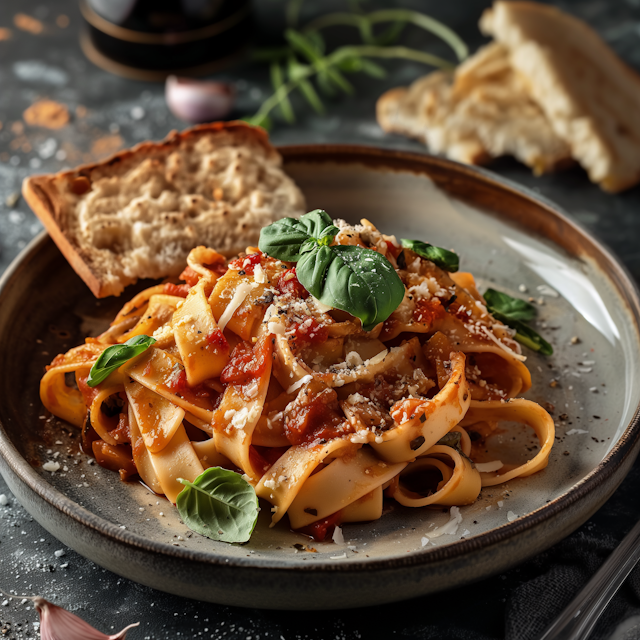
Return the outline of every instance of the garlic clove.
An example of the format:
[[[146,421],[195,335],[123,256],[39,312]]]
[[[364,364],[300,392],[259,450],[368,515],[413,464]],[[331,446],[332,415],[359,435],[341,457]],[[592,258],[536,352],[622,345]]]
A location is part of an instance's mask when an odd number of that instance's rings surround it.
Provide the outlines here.
[[[170,110],[177,117],[192,124],[212,121],[224,118],[230,113],[235,103],[235,86],[226,83],[210,81],[203,81],[173,76],[169,76],[166,81],[165,88],[165,97]]]
[[[132,624],[123,629],[119,633],[112,635],[103,634],[74,614],[49,602],[40,596],[34,596],[32,600],[40,618],[40,630],[41,640],[124,640],[128,630],[139,625],[139,623]]]

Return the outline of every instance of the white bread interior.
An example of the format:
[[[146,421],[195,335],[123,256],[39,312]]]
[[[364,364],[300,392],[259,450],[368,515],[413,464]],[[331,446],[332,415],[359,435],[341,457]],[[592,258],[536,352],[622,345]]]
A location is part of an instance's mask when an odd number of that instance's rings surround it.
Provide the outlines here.
[[[383,129],[417,138],[426,143],[432,153],[440,153],[458,161],[473,164],[482,164],[495,157],[511,155],[533,168],[536,173],[552,170],[570,159],[569,147],[553,130],[543,112],[529,95],[526,83],[509,65],[509,51],[501,44],[491,43],[459,66],[453,74],[438,71],[418,79],[408,88],[393,89],[382,96],[377,103],[377,119]]]

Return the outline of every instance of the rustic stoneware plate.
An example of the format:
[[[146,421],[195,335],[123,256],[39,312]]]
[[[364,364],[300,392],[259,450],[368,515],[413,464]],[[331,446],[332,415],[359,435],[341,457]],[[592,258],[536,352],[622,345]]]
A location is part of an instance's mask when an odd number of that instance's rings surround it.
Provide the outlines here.
[[[345,544],[313,544],[315,551],[305,550],[308,540],[289,531],[284,524],[268,529],[268,508],[264,508],[251,542],[241,547],[214,542],[186,531],[172,505],[148,493],[141,485],[120,483],[118,475],[91,464],[79,451],[74,430],[46,414],[39,400],[38,383],[46,362],[101,329],[123,300],[95,300],[45,234],[34,241],[8,270],[0,286],[0,470],[12,491],[32,516],[61,541],[98,564],[128,578],[179,595],[226,604],[281,609],[327,609],[369,605],[403,599],[464,584],[504,570],[545,549],[573,531],[606,501],[631,467],[639,447],[637,411],[640,400],[639,299],[629,276],[606,250],[551,203],[492,174],[428,156],[361,147],[311,146],[282,148],[286,169],[307,195],[309,210],[318,207],[353,222],[365,216],[385,232],[455,249],[462,257],[462,269],[475,272],[482,288],[490,283],[512,294],[540,299],[538,328],[554,345],[555,355],[549,358],[527,353],[535,384],[527,397],[553,405],[558,436],[547,469],[531,477],[484,490],[476,504],[461,508],[462,521],[454,532],[429,539],[427,535],[450,520],[447,510],[392,508],[377,522],[343,526]],[[510,436],[527,445],[531,435],[517,430]],[[61,463],[54,474],[43,469],[48,460]]]

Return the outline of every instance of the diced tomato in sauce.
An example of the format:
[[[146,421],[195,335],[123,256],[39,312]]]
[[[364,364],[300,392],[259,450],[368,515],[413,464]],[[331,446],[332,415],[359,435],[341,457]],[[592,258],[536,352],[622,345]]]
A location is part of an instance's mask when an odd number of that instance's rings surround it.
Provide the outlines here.
[[[220,379],[223,384],[243,384],[261,376],[264,371],[271,356],[272,344],[268,336],[263,336],[253,347],[248,343],[243,341],[237,344],[230,356],[230,360],[221,373]]]
[[[433,298],[428,300],[422,299],[416,300],[416,306],[413,315],[413,320],[417,322],[424,323],[429,325],[433,323],[435,320],[442,319],[446,316],[446,312],[439,299]]]
[[[263,255],[260,251],[256,253],[250,254],[244,257],[238,258],[229,263],[229,268],[244,272],[248,275],[254,275],[254,270],[256,265],[260,264]]]
[[[167,386],[172,392],[177,393],[183,391],[187,388],[187,379],[186,372],[182,369],[175,369],[167,381]]]
[[[323,326],[314,318],[309,317],[295,327],[295,338],[297,343],[320,344],[326,342],[329,336],[327,327]]]
[[[319,520],[305,527],[296,530],[297,532],[309,536],[318,542],[324,542],[328,535],[329,537],[333,536],[335,529],[340,523],[341,511],[339,511],[325,518]]]
[[[186,298],[188,294],[191,287],[189,284],[178,285],[171,283],[166,283],[163,290],[164,294],[169,295]]]
[[[277,290],[282,294],[289,294],[296,298],[306,299],[311,294],[302,286],[297,277],[295,267],[294,267],[283,272],[280,276],[276,285]]]
[[[212,333],[206,336],[206,340],[207,344],[217,351],[229,351],[229,345],[222,331],[218,327],[212,331]]]
[[[117,427],[108,433],[120,444],[129,443],[131,442],[131,437],[129,423],[127,414],[123,412],[119,414]]]
[[[305,385],[294,401],[287,408],[285,412],[285,435],[291,444],[300,445],[322,440],[326,441],[344,434],[344,425],[345,419],[339,405],[336,392],[323,383],[314,380]]]

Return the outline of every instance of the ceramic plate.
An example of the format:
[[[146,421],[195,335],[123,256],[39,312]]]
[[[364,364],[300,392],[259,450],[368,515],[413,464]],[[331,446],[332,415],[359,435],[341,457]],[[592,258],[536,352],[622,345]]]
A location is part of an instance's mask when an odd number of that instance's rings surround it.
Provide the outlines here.
[[[186,531],[173,507],[136,484],[121,483],[117,474],[94,465],[78,451],[77,432],[46,414],[39,400],[38,385],[45,363],[104,326],[123,300],[95,300],[45,234],[34,241],[4,275],[0,291],[0,469],[12,491],[35,519],[64,543],[104,567],[133,580],[179,595],[226,604],[283,609],[343,608],[394,601],[463,584],[506,569],[552,545],[584,522],[613,492],[632,465],[638,450],[637,410],[640,399],[639,302],[635,288],[624,270],[604,248],[548,201],[489,173],[424,155],[342,146],[310,146],[282,148],[286,169],[305,192],[309,210],[318,207],[354,223],[364,216],[385,232],[455,249],[461,255],[462,269],[475,273],[482,288],[490,284],[513,294],[539,298],[540,331],[554,344],[555,355],[549,358],[527,353],[534,384],[527,397],[551,405],[558,435],[547,469],[534,476],[484,490],[476,504],[461,508],[462,520],[455,532],[429,539],[425,535],[449,520],[447,509],[409,509],[392,505],[378,522],[343,526],[345,544],[313,543],[314,552],[306,550],[307,540],[289,531],[283,523],[270,530],[265,507],[250,543],[241,547],[215,542]],[[43,470],[49,460],[61,463],[55,474]],[[530,434],[517,433],[524,443]]]

